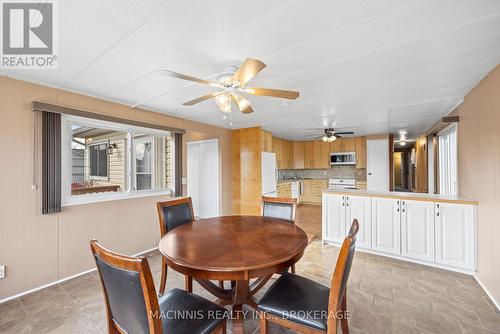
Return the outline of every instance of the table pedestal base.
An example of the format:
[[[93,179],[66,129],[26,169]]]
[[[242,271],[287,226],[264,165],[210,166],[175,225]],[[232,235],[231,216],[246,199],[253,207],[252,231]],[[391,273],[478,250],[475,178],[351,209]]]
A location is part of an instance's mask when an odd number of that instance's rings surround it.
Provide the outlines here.
[[[232,311],[233,333],[238,334],[243,334],[243,319],[244,321],[243,305],[247,305],[256,310],[257,308],[257,303],[253,297],[269,280],[273,275],[270,275],[259,278],[251,284],[249,284],[249,280],[244,280],[232,281],[231,284],[232,288],[228,289],[218,286],[209,280],[203,279],[195,279],[200,285],[217,298],[215,302],[221,306],[232,305]]]

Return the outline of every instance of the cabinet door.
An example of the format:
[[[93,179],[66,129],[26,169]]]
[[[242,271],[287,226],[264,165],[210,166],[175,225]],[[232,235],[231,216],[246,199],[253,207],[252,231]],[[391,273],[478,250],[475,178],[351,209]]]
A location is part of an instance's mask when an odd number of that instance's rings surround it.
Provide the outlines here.
[[[435,203],[435,222],[436,254],[436,263],[471,270],[475,270],[475,207],[471,205],[467,205],[446,203]]]
[[[322,168],[322,142],[320,141],[314,141],[313,144],[313,160],[314,160],[313,164],[313,168],[318,168],[316,169]]]
[[[304,167],[304,142],[295,142],[294,140],[293,145],[293,168],[296,169],[303,169]]]
[[[305,168],[313,168],[314,166],[313,146],[313,142],[311,141],[307,142],[305,142],[304,147],[304,164]]]
[[[330,149],[331,153],[335,153],[343,151],[342,150],[342,140],[341,138],[337,138],[335,141],[330,144]]]
[[[334,194],[325,194],[323,197],[323,220],[324,224],[323,229],[323,239],[335,242],[342,243],[346,235],[345,222],[345,196]]]
[[[282,141],[281,139],[276,137],[272,137],[272,148],[276,155],[276,165],[278,169],[282,169],[283,154],[282,153]]]
[[[400,201],[395,199],[379,198],[372,198],[372,249],[375,250],[386,253],[399,255],[400,251]]]
[[[367,162],[366,164],[367,158],[366,137],[356,137],[355,139],[355,143],[356,149],[355,147],[356,155],[356,168],[366,168],[367,166]]]
[[[302,180],[301,182],[302,188],[302,192],[300,197],[300,201],[309,202],[310,202],[311,198],[311,180]]]
[[[321,145],[322,150],[321,153],[321,168],[326,168],[324,169],[330,168],[330,143],[324,142],[322,142]]]
[[[402,256],[424,261],[434,262],[434,202],[414,201],[403,200],[402,202],[401,215]]]
[[[344,152],[355,152],[356,148],[355,142],[355,138],[346,138],[342,139],[342,148]]]
[[[371,249],[371,227],[372,221],[371,217],[372,213],[371,206],[371,197],[355,196],[347,196],[346,207],[346,216],[345,229],[347,234],[352,223],[353,219],[357,219],[359,224],[359,230],[357,238],[356,246],[360,248]]]

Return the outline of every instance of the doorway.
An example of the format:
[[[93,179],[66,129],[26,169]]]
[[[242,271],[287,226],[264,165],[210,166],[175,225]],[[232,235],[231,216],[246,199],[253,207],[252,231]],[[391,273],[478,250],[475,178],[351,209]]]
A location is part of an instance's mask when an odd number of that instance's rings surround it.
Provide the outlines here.
[[[195,141],[187,143],[187,194],[191,197],[195,216],[204,218],[220,216],[220,202],[219,153],[219,143],[218,139],[211,139],[209,140]]]

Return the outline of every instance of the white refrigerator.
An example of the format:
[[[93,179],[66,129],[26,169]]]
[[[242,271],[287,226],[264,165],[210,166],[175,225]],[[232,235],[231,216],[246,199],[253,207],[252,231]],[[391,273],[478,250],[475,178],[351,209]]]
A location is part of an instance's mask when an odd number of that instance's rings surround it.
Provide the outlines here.
[[[277,196],[277,184],[278,172],[276,164],[276,153],[262,152],[261,166],[262,170],[262,196],[266,196],[275,197]]]

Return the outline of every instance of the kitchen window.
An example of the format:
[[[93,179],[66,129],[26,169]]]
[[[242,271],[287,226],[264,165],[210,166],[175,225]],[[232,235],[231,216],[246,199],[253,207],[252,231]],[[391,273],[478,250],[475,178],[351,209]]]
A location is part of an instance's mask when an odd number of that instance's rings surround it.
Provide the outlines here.
[[[175,155],[174,137],[171,132],[131,126],[123,124],[66,115],[62,117],[62,183],[63,205],[68,205],[161,194],[169,194],[174,193],[175,174],[174,165]]]

